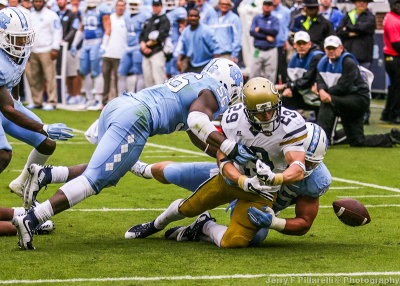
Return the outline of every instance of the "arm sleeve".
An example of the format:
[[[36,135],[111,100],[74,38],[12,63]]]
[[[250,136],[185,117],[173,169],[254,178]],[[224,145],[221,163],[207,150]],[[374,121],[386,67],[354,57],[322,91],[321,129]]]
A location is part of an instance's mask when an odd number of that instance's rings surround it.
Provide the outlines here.
[[[52,28],[53,36],[52,49],[55,50],[59,50],[62,39],[62,28],[60,19],[57,14],[56,15],[53,11],[51,30]]]
[[[346,94],[353,92],[354,92],[354,84],[353,84],[356,80],[358,76],[359,72],[359,69],[356,62],[355,63],[354,59],[349,56],[348,56],[343,59],[342,65],[343,67],[343,72],[336,85],[333,86],[329,88],[328,93],[331,94],[335,95]]]

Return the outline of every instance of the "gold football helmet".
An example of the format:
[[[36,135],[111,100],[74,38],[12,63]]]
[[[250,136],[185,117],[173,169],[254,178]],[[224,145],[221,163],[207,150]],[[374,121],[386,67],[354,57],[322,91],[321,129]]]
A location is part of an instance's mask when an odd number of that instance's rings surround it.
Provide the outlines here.
[[[257,77],[249,80],[245,85],[243,90],[242,99],[245,106],[245,112],[250,123],[259,131],[269,135],[278,128],[280,122],[281,102],[279,93],[272,82],[265,78]]]

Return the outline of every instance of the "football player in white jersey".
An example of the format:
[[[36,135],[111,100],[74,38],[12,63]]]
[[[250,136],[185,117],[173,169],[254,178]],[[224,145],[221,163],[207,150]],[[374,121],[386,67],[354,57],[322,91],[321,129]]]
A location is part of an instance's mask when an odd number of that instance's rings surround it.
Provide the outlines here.
[[[34,33],[29,15],[15,7],[4,8],[0,12],[0,112],[0,173],[5,169],[11,160],[12,154],[12,148],[6,137],[7,134],[34,147],[20,176],[11,182],[9,186],[12,192],[22,196],[23,185],[28,175],[28,168],[32,163],[44,164],[56,148],[56,142],[50,139],[66,140],[74,135],[67,132],[73,130],[60,123],[47,125],[43,124],[39,117],[23,106],[19,99],[19,83],[27,62],[34,39]]]
[[[308,131],[307,137],[304,142],[304,148],[306,152],[305,162],[306,170],[304,179],[291,185],[282,185],[273,204],[272,210],[276,216],[283,210],[291,205],[295,205],[295,218],[286,218],[285,227],[281,232],[290,235],[304,235],[311,227],[318,213],[319,203],[319,197],[326,193],[330,186],[332,179],[331,175],[329,171],[322,161],[326,153],[328,143],[326,134],[322,128],[316,124],[312,123],[306,123]],[[164,161],[153,164],[149,164],[139,161],[134,165],[136,166],[134,174],[140,177],[147,179],[153,178],[164,184],[174,184],[188,190],[193,192],[203,183],[218,173],[218,167],[216,163],[210,162],[195,162],[177,163],[169,161]],[[270,210],[263,212],[253,207],[248,210],[249,218],[255,224],[261,228],[248,246],[257,246],[265,239],[268,234],[270,228],[275,226],[273,215]],[[178,226],[166,232],[166,237],[170,239],[176,239],[178,234],[185,226]],[[236,200],[227,207],[233,212]]]
[[[303,179],[305,168],[305,152],[303,146],[303,142],[307,135],[307,129],[303,118],[296,112],[282,107],[278,92],[269,80],[262,78],[253,78],[244,86],[242,102],[232,106],[224,113],[221,123],[223,132],[228,138],[248,147],[258,156],[257,162],[249,162],[241,166],[230,160],[220,151],[216,152],[220,172],[202,185],[189,198],[176,200],[159,216],[154,221],[134,226],[125,233],[125,238],[143,238],[162,230],[171,222],[187,217],[192,217],[201,214],[191,227],[178,229],[174,235],[180,240],[198,240],[203,233],[210,237],[215,244],[221,247],[247,247],[259,229],[248,218],[247,211],[250,206],[260,209],[264,206],[271,207],[276,195],[282,184],[291,184]],[[238,199],[232,218],[228,227],[214,224],[207,210]],[[279,226],[284,229],[284,224]]]

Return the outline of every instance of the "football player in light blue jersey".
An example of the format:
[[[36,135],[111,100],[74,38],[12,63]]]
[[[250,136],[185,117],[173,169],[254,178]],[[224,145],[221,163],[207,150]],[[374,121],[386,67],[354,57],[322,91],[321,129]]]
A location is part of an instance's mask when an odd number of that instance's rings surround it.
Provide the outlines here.
[[[120,62],[118,70],[118,85],[120,94],[124,91],[137,92],[145,87],[145,85],[142,70],[142,58],[143,56],[140,50],[139,38],[144,22],[152,16],[152,11],[143,7],[142,0],[127,0],[127,11],[124,16],[127,29],[127,48]]]
[[[226,110],[230,101],[240,94],[243,83],[243,77],[238,66],[230,60],[221,58],[211,60],[201,74],[190,73],[179,75],[160,85],[145,89],[136,94],[126,93],[107,104],[100,115],[98,129],[98,144],[88,164],[69,167],[42,168],[36,165],[32,166],[37,170],[31,173],[31,178],[26,184],[24,190],[25,202],[29,205],[34,201],[38,192],[45,182],[64,182],[82,172],[82,174],[62,186],[52,198],[34,207],[27,215],[14,217],[13,221],[19,232],[19,246],[23,249],[34,249],[32,242],[32,229],[41,222],[77,204],[88,197],[100,193],[103,188],[118,184],[119,180],[137,161],[143,149],[148,137],[158,134],[167,134],[177,131],[186,131],[190,130],[199,141],[197,145],[204,150],[210,148],[218,148],[231,159],[243,164],[256,158],[244,146],[228,139],[216,129],[211,120]]]
[[[102,4],[100,0],[88,0],[86,11],[82,14],[81,25],[76,33],[70,49],[72,56],[76,56],[78,43],[79,44],[83,38],[83,42],[80,54],[80,73],[84,79],[83,84],[83,89],[85,90],[87,102],[77,108],[79,109],[100,110],[102,107],[103,80],[102,73],[102,55],[104,53],[109,41],[111,30],[111,24],[110,17],[111,11],[108,5]],[[92,90],[94,82],[95,95],[93,98]]]
[[[173,48],[172,53],[172,57],[166,64],[166,72],[169,77],[174,76],[180,73],[177,67],[177,62],[178,56],[173,54],[179,54],[179,51],[176,51],[179,39],[183,30],[186,25],[187,11],[184,6],[187,2],[184,0],[164,0],[163,6],[167,8],[168,12],[166,14],[171,24],[169,36]]]
[[[56,143],[52,139],[58,139],[65,140],[73,136],[66,131],[72,129],[66,128],[64,124],[58,124],[44,125],[38,116],[23,106],[19,99],[19,83],[27,62],[34,39],[34,33],[30,19],[28,14],[15,7],[1,9],[0,14],[1,21],[0,26],[0,132],[0,173],[6,168],[10,161],[12,156],[12,148],[6,137],[7,134],[34,147],[20,176],[11,182],[9,186],[12,192],[22,196],[23,185],[28,175],[27,170],[32,163],[44,164],[56,148]]]
[[[306,170],[304,179],[291,185],[283,185],[279,191],[272,207],[273,212],[277,215],[284,209],[291,205],[295,205],[296,213],[296,218],[285,219],[285,227],[282,233],[293,235],[304,235],[310,228],[318,212],[319,202],[319,197],[326,193],[331,183],[332,178],[329,171],[323,162],[327,147],[327,140],[326,135],[321,127],[313,123],[306,123],[308,133],[304,143],[304,147],[306,151]],[[138,161],[132,168],[133,173],[138,176],[148,179],[153,178],[164,184],[174,184],[190,191],[193,192],[201,185],[220,171],[216,163],[208,162],[176,163],[169,161],[161,162],[153,164],[148,164]],[[271,213],[265,213],[253,207],[249,209],[249,217],[255,224],[261,228],[254,237],[249,246],[258,246],[266,237],[270,228],[274,227],[273,221],[279,219]],[[236,200],[230,205],[232,215]]]

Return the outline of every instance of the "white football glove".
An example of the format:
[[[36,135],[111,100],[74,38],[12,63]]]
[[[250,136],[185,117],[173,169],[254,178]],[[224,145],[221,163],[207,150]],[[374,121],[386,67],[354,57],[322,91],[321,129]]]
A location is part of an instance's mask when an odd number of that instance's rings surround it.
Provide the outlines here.
[[[257,176],[253,176],[255,177],[247,178],[245,179],[243,189],[244,191],[257,194],[267,199],[272,201],[273,199],[273,194],[267,192],[271,191],[272,187],[262,184]]]
[[[258,179],[264,183],[268,185],[273,185],[273,181],[275,177],[276,173],[272,172],[270,167],[266,164],[260,160],[257,160],[256,164],[257,174]]]

